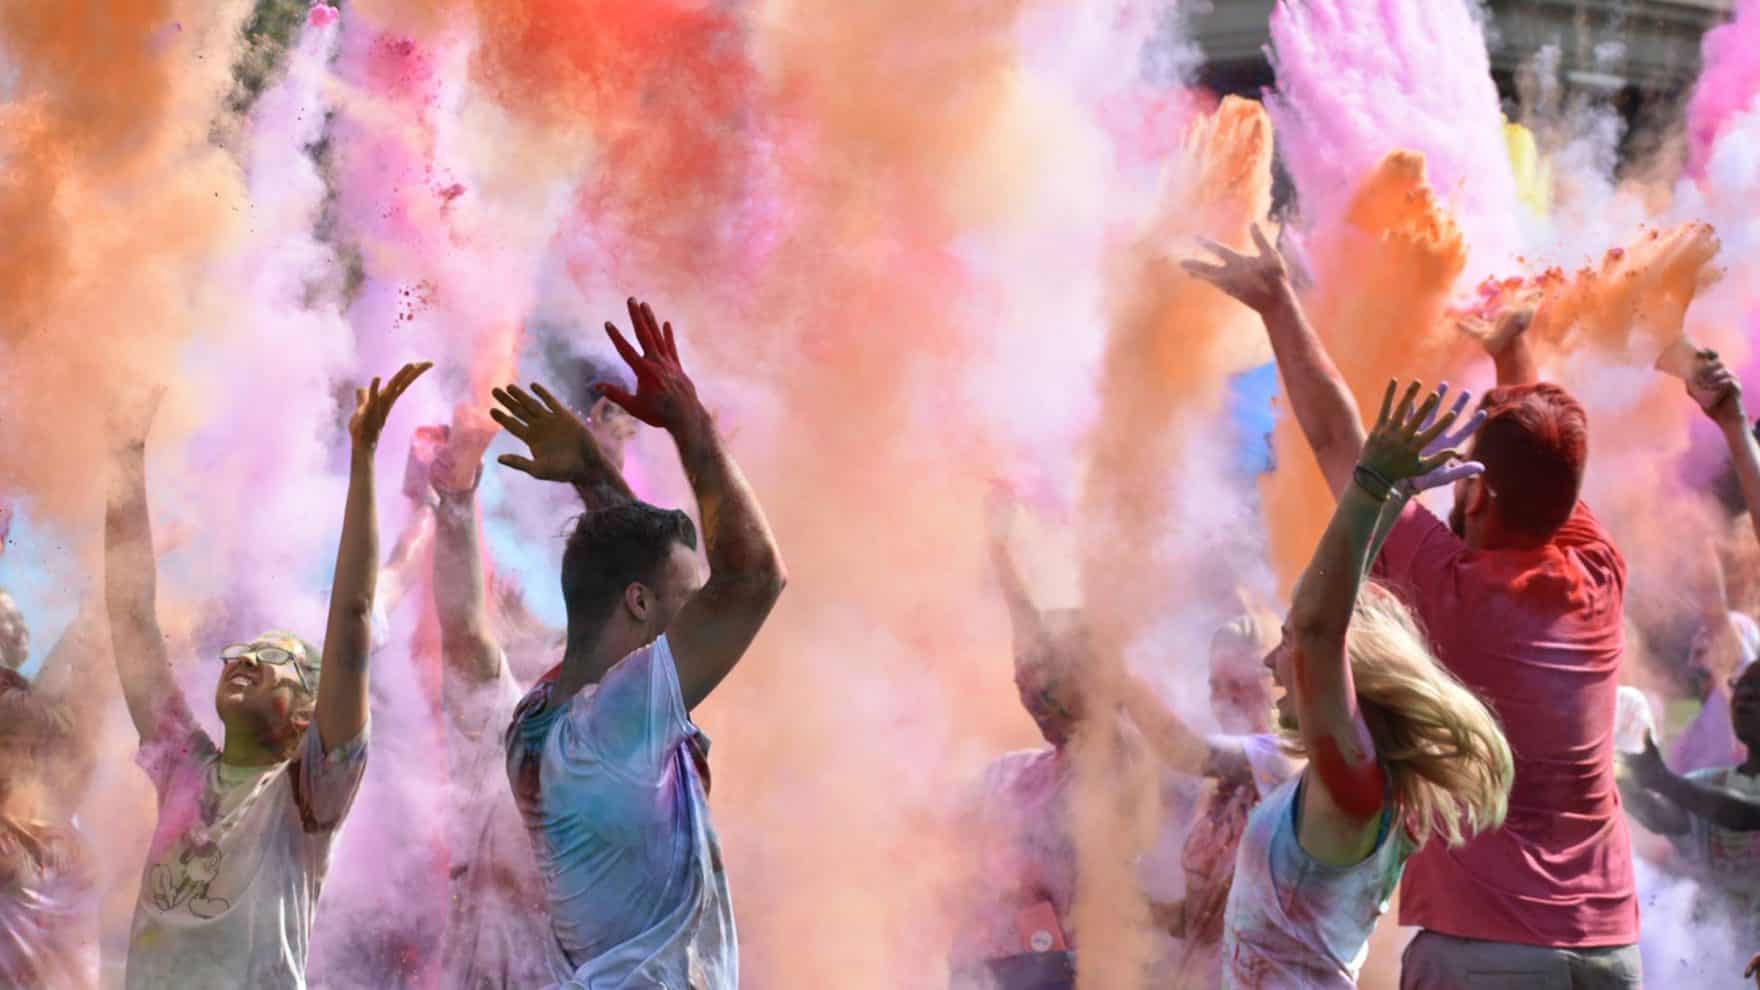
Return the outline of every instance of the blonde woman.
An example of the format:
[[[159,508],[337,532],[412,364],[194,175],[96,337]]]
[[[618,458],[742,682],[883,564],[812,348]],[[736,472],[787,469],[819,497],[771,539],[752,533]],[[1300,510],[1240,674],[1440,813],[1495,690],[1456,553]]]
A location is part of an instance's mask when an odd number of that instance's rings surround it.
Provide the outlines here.
[[[1276,701],[1280,725],[1310,762],[1302,774],[1275,789],[1254,808],[1241,839],[1222,943],[1225,988],[1354,987],[1372,930],[1397,885],[1407,858],[1438,832],[1451,846],[1502,823],[1513,778],[1512,754],[1492,713],[1437,663],[1410,611],[1388,591],[1363,581],[1385,520],[1393,518],[1410,492],[1477,472],[1478,464],[1456,464],[1454,450],[1428,454],[1466,406],[1466,396],[1431,426],[1445,393],[1440,390],[1414,410],[1420,386],[1413,382],[1395,407],[1396,383],[1390,383],[1375,427],[1365,443],[1353,485],[1345,492],[1293,599],[1282,642],[1266,661],[1284,694]],[[1450,440],[1470,434],[1476,422]]]

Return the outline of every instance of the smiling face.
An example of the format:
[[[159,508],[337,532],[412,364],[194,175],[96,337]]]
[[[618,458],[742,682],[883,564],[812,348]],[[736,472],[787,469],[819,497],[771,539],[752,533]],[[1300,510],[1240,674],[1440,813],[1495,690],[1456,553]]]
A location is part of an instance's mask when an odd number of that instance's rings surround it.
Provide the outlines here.
[[[243,731],[274,742],[295,737],[310,720],[310,710],[316,698],[316,667],[306,655],[309,648],[291,637],[267,634],[233,651],[243,654],[224,661],[215,693],[215,707],[228,731]],[[277,651],[292,658],[272,663]]]
[[[1263,665],[1271,672],[1273,685],[1282,692],[1276,696],[1274,708],[1278,727],[1287,731],[1296,731],[1299,725],[1292,695],[1292,687],[1296,682],[1295,666],[1296,662],[1296,650],[1286,631],[1277,646],[1266,655]]]

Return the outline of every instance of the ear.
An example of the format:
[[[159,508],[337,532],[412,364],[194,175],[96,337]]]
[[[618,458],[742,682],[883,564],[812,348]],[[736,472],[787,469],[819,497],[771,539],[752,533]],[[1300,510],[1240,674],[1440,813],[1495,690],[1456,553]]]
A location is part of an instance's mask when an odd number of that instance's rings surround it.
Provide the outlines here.
[[[1474,480],[1469,486],[1466,509],[1467,515],[1479,517],[1489,513],[1492,507],[1493,499],[1491,491],[1484,482],[1482,476]]]
[[[646,622],[653,604],[653,596],[645,585],[639,582],[633,582],[626,586],[623,597],[624,606],[638,623]]]

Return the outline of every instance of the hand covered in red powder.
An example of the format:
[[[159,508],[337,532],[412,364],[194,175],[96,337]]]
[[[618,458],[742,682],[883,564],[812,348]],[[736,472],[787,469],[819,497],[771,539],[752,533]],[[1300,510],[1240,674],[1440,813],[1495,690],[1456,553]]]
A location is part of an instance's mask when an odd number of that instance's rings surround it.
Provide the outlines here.
[[[602,394],[644,423],[673,432],[706,421],[707,417],[690,379],[683,370],[670,323],[660,324],[648,304],[632,298],[627,301],[634,331],[642,351],[638,354],[612,323],[607,322],[605,328],[614,346],[635,374],[638,388],[633,395],[614,385],[601,385]]]
[[[412,383],[432,366],[431,362],[405,364],[382,389],[379,377],[373,378],[368,388],[356,388],[356,407],[349,423],[349,433],[357,450],[370,451],[375,449],[390,411],[396,402]]]
[[[1259,225],[1255,223],[1250,229],[1258,254],[1246,256],[1210,239],[1200,239],[1202,246],[1220,259],[1221,264],[1189,259],[1181,262],[1182,269],[1193,276],[1207,282],[1259,313],[1264,313],[1278,304],[1290,290],[1289,274],[1283,258],[1266,238]]]
[[[1713,350],[1701,350],[1696,355],[1693,375],[1687,384],[1688,393],[1706,414],[1710,418],[1721,426],[1735,426],[1743,429],[1747,428],[1742,386],[1736,377]]]

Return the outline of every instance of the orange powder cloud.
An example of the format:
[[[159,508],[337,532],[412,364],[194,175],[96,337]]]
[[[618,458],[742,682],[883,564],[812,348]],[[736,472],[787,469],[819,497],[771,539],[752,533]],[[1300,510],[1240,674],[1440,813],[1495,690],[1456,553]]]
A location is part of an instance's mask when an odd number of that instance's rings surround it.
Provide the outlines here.
[[[1323,231],[1314,239],[1315,289],[1305,303],[1309,317],[1366,414],[1374,412],[1389,378],[1420,379],[1433,386],[1452,363],[1457,334],[1442,318],[1452,287],[1466,265],[1467,248],[1454,222],[1427,183],[1423,156],[1404,151],[1389,154],[1363,181],[1338,230]],[[1332,511],[1333,499],[1293,416],[1280,415],[1274,434],[1277,470],[1265,478],[1264,491],[1273,562],[1286,593],[1306,565]]]
[[[1194,425],[1218,416],[1227,375],[1242,368],[1240,341],[1257,331],[1249,314],[1177,267],[1169,251],[1186,248],[1200,234],[1236,246],[1248,244],[1250,224],[1263,220],[1270,206],[1272,142],[1270,119],[1257,103],[1229,97],[1217,110],[1194,121],[1183,146],[1169,164],[1157,217],[1120,265],[1120,304],[1110,331],[1099,383],[1102,405],[1090,446],[1090,460],[1083,500],[1082,591],[1092,642],[1099,659],[1084,682],[1085,704],[1093,711],[1116,711],[1126,689],[1121,658],[1157,622],[1192,598],[1191,561],[1167,559],[1161,537],[1176,528],[1174,480],[1189,467],[1188,441]],[[1135,987],[1153,960],[1148,908],[1135,865],[1158,828],[1157,783],[1163,773],[1149,756],[1112,731],[1089,731],[1078,739],[1074,815],[1078,883],[1073,923],[1081,938],[1078,984],[1082,989]],[[1225,576],[1215,587],[1233,588]]]
[[[61,521],[91,505],[94,472],[104,463],[107,400],[133,381],[166,380],[175,345],[191,335],[206,262],[243,220],[241,179],[233,162],[210,140],[226,90],[245,3],[201,4],[157,0],[121,0],[104,4],[7,4],[0,7],[0,38],[8,68],[16,73],[14,100],[0,108],[0,230],[0,345],[11,384],[0,397],[0,475],[8,489],[33,495],[38,512]]]

